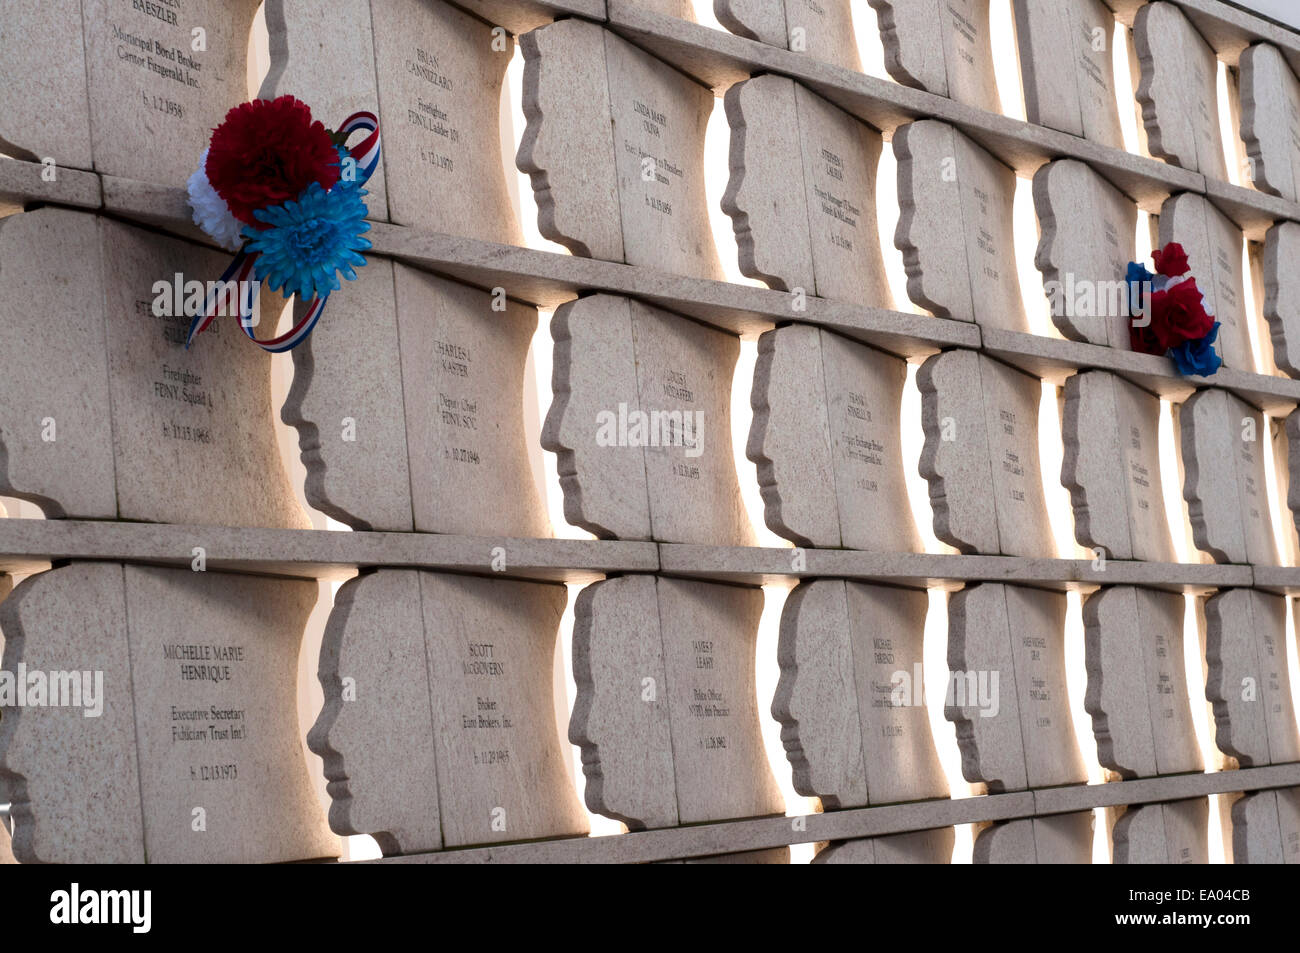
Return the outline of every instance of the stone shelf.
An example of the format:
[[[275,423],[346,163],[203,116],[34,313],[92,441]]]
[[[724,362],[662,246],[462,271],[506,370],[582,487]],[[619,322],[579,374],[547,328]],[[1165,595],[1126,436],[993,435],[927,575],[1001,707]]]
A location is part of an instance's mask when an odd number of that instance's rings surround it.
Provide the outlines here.
[[[608,572],[655,572],[659,566],[656,544],[647,542],[471,537],[416,533],[390,533],[250,528],[68,520],[0,519],[0,572],[26,573],[48,568],[49,562],[67,560],[120,560],[164,566],[191,567],[194,546],[205,549],[207,569],[304,578],[346,579],[359,567],[415,567],[453,572],[493,574],[494,548],[504,548],[505,569],[497,574],[503,577],[583,583],[598,579]]]
[[[1285,377],[1259,374],[1222,367],[1213,377],[1184,377],[1176,373],[1171,359],[1059,338],[988,328],[982,330],[982,345],[985,352],[1059,386],[1077,369],[1098,368],[1108,370],[1167,400],[1180,403],[1201,387],[1213,386],[1225,389],[1274,417],[1284,416],[1300,402],[1300,381]]]
[[[791,568],[795,549],[766,547],[747,548],[677,544],[659,544],[662,573],[734,582],[787,583],[803,578],[836,577],[910,587],[956,589],[965,581],[1013,583],[1059,590],[1089,590],[1104,585],[1139,585],[1179,592],[1201,592],[1222,587],[1252,586],[1252,567],[1244,565],[1186,564],[1107,560],[1104,570],[1094,569],[1090,560],[923,553],[887,553],[811,548],[800,550],[807,566],[797,572]]]
[[[1284,566],[1253,566],[1254,579],[1253,586],[1256,588],[1291,595],[1300,595],[1300,568]]]
[[[1300,784],[1300,763],[1224,772],[1170,776],[1106,784],[1084,785],[836,811],[799,817],[801,829],[795,830],[795,818],[779,817],[741,820],[606,836],[490,846],[384,858],[375,863],[640,863],[750,851],[802,843],[861,838],[970,823],[1055,814],[1123,804],[1140,804],[1225,793],[1289,787]]]
[[[189,567],[195,546],[205,549],[207,569],[304,578],[344,579],[360,567],[417,567],[433,570],[490,574],[496,547],[504,548],[505,577],[588,583],[608,573],[649,572],[753,584],[790,583],[801,578],[839,577],[919,588],[957,588],[966,581],[1006,582],[1062,590],[1088,590],[1103,585],[1138,585],[1183,592],[1202,592],[1225,587],[1250,587],[1256,579],[1251,566],[1108,561],[1103,571],[1087,560],[923,553],[878,553],[848,550],[802,549],[806,566],[797,572],[791,568],[794,549],[770,547],[727,547],[630,541],[472,537],[434,534],[271,529],[125,522],[0,518],[0,573],[30,573],[62,560],[120,560],[156,565]],[[1300,569],[1264,570],[1288,574],[1300,584]]]

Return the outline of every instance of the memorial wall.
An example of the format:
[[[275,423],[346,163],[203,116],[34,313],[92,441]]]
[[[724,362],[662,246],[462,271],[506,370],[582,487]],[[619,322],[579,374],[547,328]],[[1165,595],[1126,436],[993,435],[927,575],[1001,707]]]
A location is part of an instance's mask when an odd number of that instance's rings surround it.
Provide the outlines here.
[[[346,0],[53,0],[6,10],[0,41],[0,788],[0,863],[339,862],[1300,863],[1297,598],[1300,579],[1300,33],[1209,0]]]

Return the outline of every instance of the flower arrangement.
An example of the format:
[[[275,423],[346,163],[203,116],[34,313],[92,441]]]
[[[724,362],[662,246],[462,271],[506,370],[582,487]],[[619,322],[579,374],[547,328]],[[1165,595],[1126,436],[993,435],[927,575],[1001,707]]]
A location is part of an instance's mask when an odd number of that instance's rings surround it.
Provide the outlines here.
[[[229,286],[229,282],[255,282],[253,295],[240,294],[241,328],[260,346],[269,351],[285,351],[304,340],[318,320],[330,292],[340,290],[340,278],[353,281],[371,243],[362,235],[370,229],[362,186],[378,165],[380,147],[377,117],[367,111],[351,115],[336,132],[314,119],[308,106],[288,94],[272,100],[257,100],[232,108],[213,134],[197,169],[187,182],[194,222],[223,247],[237,254],[217,286]],[[286,296],[294,295],[312,303],[303,319],[287,334],[266,342],[254,338],[249,317],[256,291],[263,281]],[[203,313],[195,316],[186,346],[213,321],[222,295],[211,293]],[[370,134],[352,150],[343,144],[358,129]]]
[[[1212,376],[1223,363],[1214,348],[1220,324],[1214,317],[1212,308],[1190,273],[1188,259],[1180,243],[1170,243],[1152,254],[1155,274],[1136,261],[1128,264],[1126,278],[1130,294],[1130,313],[1134,316],[1130,329],[1131,346],[1135,352],[1169,356],[1182,375]]]

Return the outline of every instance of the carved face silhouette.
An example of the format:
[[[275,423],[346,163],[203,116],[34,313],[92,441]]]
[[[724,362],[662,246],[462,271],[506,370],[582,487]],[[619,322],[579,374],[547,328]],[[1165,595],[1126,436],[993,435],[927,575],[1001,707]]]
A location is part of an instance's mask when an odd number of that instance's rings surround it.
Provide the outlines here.
[[[319,674],[325,697],[323,709],[308,736],[308,748],[323,759],[331,803],[330,826],[338,834],[372,834],[386,854],[441,848],[437,778],[435,769],[419,573],[411,570],[383,570],[352,579],[339,589],[323,640]]]

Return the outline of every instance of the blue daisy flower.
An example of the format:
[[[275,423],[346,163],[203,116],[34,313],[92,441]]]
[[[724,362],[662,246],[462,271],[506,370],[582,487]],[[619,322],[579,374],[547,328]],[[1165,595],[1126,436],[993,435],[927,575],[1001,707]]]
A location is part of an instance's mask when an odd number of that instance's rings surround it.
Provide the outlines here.
[[[248,240],[247,251],[258,255],[255,265],[255,277],[286,296],[296,295],[303,300],[325,296],[340,287],[339,273],[348,281],[356,278],[354,267],[364,266],[366,262],[360,252],[370,248],[372,243],[361,235],[371,227],[365,219],[367,208],[361,197],[368,193],[352,185],[326,190],[314,182],[298,198],[278,206],[256,211],[255,216],[266,228],[245,227],[243,235]]]

